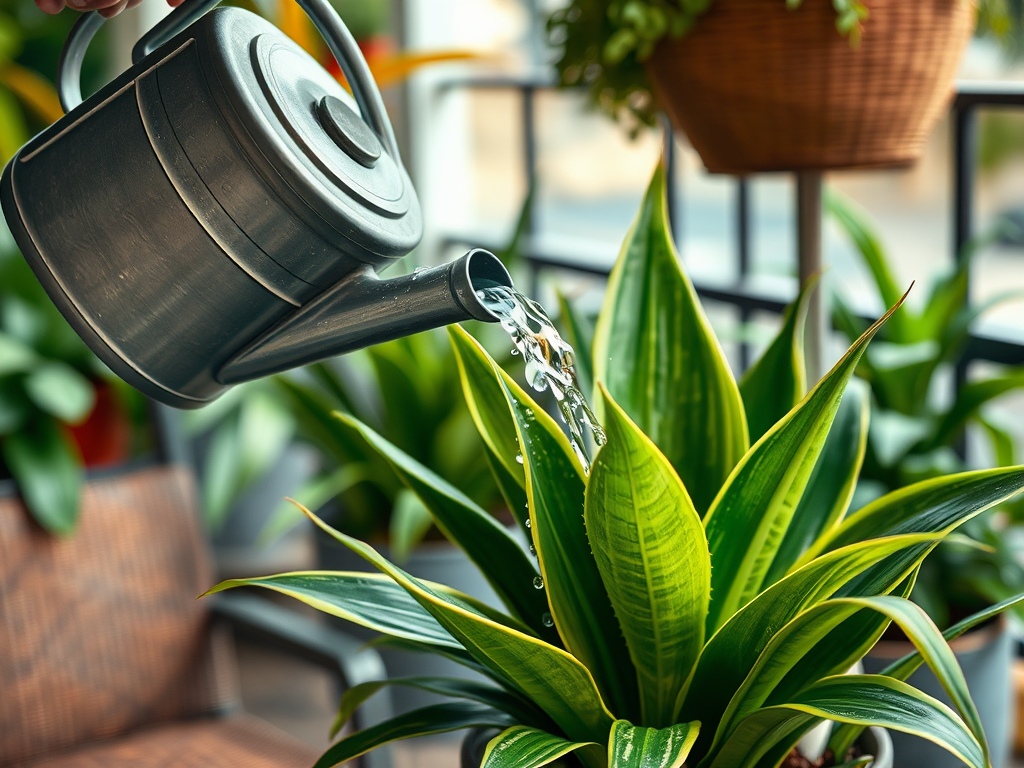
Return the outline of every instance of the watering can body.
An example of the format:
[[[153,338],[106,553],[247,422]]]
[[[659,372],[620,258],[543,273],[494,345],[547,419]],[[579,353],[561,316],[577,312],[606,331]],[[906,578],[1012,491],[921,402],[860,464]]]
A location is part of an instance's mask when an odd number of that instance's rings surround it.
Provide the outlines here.
[[[490,283],[512,284],[499,261],[478,250],[449,265],[385,281],[376,274],[413,249],[423,235],[420,208],[364,62],[339,61],[354,84],[355,99],[304,50],[263,19],[240,8],[224,7],[199,15],[144,55],[132,67],[23,147],[7,166],[0,181],[0,202],[19,246],[46,290],[75,329],[112,370],[149,396],[177,407],[197,407],[217,397],[227,386],[402,335],[469,318],[495,320],[479,302],[474,290]]]

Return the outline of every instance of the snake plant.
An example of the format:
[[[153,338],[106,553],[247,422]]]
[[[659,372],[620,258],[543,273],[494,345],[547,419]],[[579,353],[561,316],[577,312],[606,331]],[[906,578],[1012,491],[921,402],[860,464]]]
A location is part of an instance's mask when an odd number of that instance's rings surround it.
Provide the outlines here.
[[[333,766],[395,739],[476,726],[499,727],[483,758],[483,768],[535,768],[560,758],[592,768],[771,768],[784,760],[803,733],[825,719],[838,722],[831,746],[844,757],[859,728],[871,724],[909,731],[940,743],[974,768],[990,763],[979,718],[947,640],[967,628],[961,625],[942,635],[921,609],[907,599],[922,560],[958,525],[1024,488],[1024,467],[942,476],[883,497],[851,516],[845,514],[863,454],[867,417],[865,392],[848,384],[871,339],[900,303],[860,337],[827,376],[804,395],[799,302],[766,357],[737,385],[673,247],[667,224],[664,170],[658,170],[614,270],[598,323],[592,365],[607,440],[586,475],[558,425],[465,331],[450,330],[465,396],[499,485],[532,541],[530,553],[469,498],[354,418],[339,414],[337,424],[374,446],[429,510],[439,528],[479,566],[505,604],[500,611],[444,586],[415,579],[363,543],[313,519],[321,528],[377,568],[381,573],[304,572],[224,582],[210,592],[248,584],[276,591],[383,633],[401,648],[436,653],[482,673],[486,682],[413,677],[358,685],[343,695],[336,731],[362,702],[387,686],[412,686],[446,694],[453,698],[348,735],[326,750],[317,766]],[[916,644],[917,650],[881,675],[845,675],[894,621]],[[951,709],[903,682],[923,662],[933,669],[955,704]]]

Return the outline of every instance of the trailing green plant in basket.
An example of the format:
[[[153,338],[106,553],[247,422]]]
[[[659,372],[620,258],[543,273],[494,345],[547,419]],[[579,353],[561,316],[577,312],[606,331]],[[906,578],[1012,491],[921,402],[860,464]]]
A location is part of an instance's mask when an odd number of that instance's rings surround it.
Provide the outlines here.
[[[395,739],[476,726],[500,727],[483,758],[485,768],[532,768],[569,755],[589,768],[648,766],[652,768],[768,768],[782,762],[804,732],[825,719],[845,724],[833,737],[840,756],[861,726],[876,725],[917,733],[946,747],[975,768],[989,765],[985,738],[958,665],[944,638],[922,610],[906,599],[922,560],[959,525],[1024,488],[1024,467],[941,477],[882,498],[852,516],[844,516],[863,454],[866,413],[863,391],[846,387],[871,338],[899,305],[871,327],[808,395],[801,391],[802,363],[798,350],[802,324],[798,304],[769,353],[739,387],[673,249],[667,224],[663,170],[658,171],[613,273],[594,344],[597,397],[608,439],[586,475],[557,424],[466,332],[451,329],[466,399],[510,508],[521,511],[537,560],[518,547],[508,532],[461,493],[348,415],[337,422],[376,446],[432,514],[438,526],[478,564],[506,605],[502,612],[444,586],[415,579],[363,543],[315,520],[322,529],[374,565],[381,574],[307,572],[225,582],[211,591],[249,584],[271,589],[389,635],[404,648],[438,653],[483,673],[489,682],[415,678],[365,684],[346,691],[336,725],[340,727],[360,703],[388,684],[443,692],[456,700],[421,709],[349,735],[329,748],[317,765],[335,765]],[[843,675],[872,645],[893,621],[914,641],[918,651],[881,675]],[[955,711],[903,682],[923,662],[934,670],[955,703]],[[770,402],[768,386],[790,401]]]
[[[729,0],[573,0],[551,13],[547,23],[549,41],[559,50],[556,65],[562,85],[586,87],[592,104],[615,118],[628,114],[641,124],[653,125],[658,111],[644,64],[661,41],[683,38],[713,4]],[[994,37],[1011,57],[1020,58],[1024,13],[1019,0],[979,0],[978,5],[978,33]],[[837,34],[847,37],[853,47],[859,44],[863,23],[871,16],[872,0],[832,0]],[[784,5],[790,11],[797,11],[808,0],[764,0]]]

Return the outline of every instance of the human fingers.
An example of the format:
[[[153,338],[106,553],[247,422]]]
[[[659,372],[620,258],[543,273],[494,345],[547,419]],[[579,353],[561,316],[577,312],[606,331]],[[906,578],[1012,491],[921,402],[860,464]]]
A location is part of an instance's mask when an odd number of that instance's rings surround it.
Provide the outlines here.
[[[97,10],[103,18],[108,19],[112,18],[120,13],[127,7],[129,0],[118,0],[116,4],[103,8]]]
[[[53,15],[58,13],[63,9],[65,4],[63,0],[35,0],[37,6],[45,13]]]

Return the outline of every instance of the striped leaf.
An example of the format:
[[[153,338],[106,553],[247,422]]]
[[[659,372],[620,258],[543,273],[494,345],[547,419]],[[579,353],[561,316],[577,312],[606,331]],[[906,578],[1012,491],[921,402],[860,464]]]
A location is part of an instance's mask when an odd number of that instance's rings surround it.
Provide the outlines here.
[[[330,747],[315,764],[314,768],[329,768],[357,757],[379,746],[399,740],[475,727],[507,727],[515,722],[510,716],[497,710],[463,702],[449,702],[416,709],[352,734]]]
[[[603,702],[589,670],[573,656],[524,632],[496,621],[472,605],[456,599],[409,575],[389,562],[368,545],[335,530],[312,514],[305,511],[316,525],[398,583],[480,663],[508,679],[512,685],[545,711],[564,733],[572,740],[605,742],[613,720]]]
[[[540,768],[570,753],[581,750],[589,753],[591,764],[599,764],[603,757],[603,751],[598,744],[591,742],[572,742],[545,731],[523,726],[514,726],[507,729],[489,742],[484,753],[481,768]]]
[[[689,279],[683,272],[668,226],[665,169],[659,165],[609,279],[605,300],[596,329],[594,356],[594,377],[605,384],[614,399],[672,463],[687,489],[697,510],[703,514],[748,446],[747,426],[739,390]]]
[[[803,563],[820,553],[854,542],[882,536],[906,533],[942,531],[1011,498],[1024,487],[1024,466],[960,473],[927,480],[892,492],[867,505],[852,515],[836,529],[817,542],[802,558]]]
[[[981,611],[959,622],[942,633],[943,637],[947,642],[951,642],[965,633],[989,621],[1024,601],[1024,594],[1020,594]],[[880,674],[899,680],[905,681],[916,671],[925,660],[920,650],[916,650],[887,666]],[[854,725],[843,725],[834,730],[829,745],[836,754],[846,754],[851,746],[861,734],[863,727]]]
[[[705,522],[712,559],[712,598],[707,628],[711,633],[760,592],[822,450],[847,384],[872,337],[898,308],[898,303],[865,332],[803,401],[778,423],[743,457],[709,510]]]
[[[671,726],[676,696],[690,673],[704,643],[704,625],[709,599],[710,557],[701,521],[671,464],[601,387],[608,441],[595,460],[587,486],[585,512],[587,532],[596,562],[627,643],[639,681],[642,721],[658,727]]]
[[[869,389],[856,378],[850,381],[819,457],[773,561],[765,577],[765,584],[774,583],[788,573],[803,554],[817,540],[837,526],[846,514],[853,496],[866,451],[869,421]]]
[[[920,607],[905,598],[884,596],[866,598],[843,598],[826,601],[801,614],[776,634],[760,656],[754,668],[735,695],[720,722],[714,745],[724,743],[740,722],[767,702],[780,699],[773,691],[786,674],[807,652],[847,619],[862,610],[877,612],[898,625],[927,661],[979,743],[985,746],[984,733],[976,708],[971,700],[963,674],[955,657],[937,627]],[[817,677],[826,677],[829,670],[823,669]]]
[[[494,363],[479,342],[458,325],[450,325],[448,330],[459,368],[463,391],[472,417],[484,442],[509,475],[522,488],[526,487],[524,466],[516,459],[520,452],[515,424],[510,415],[504,392],[494,371]]]
[[[747,717],[713,760],[698,764],[698,768],[755,768],[762,757],[782,743],[783,750],[794,736],[819,720],[879,726],[916,735],[940,745],[973,768],[988,768],[982,747],[957,714],[938,701],[902,682],[878,675],[844,675],[821,680],[785,704],[761,709]]]
[[[726,710],[730,700],[754,667],[758,658],[776,632],[806,610],[831,597],[853,578],[899,551],[937,542],[940,537],[919,535],[894,537],[859,543],[821,557],[769,588],[734,615],[707,643],[689,681],[678,699],[676,721],[701,720],[708,723],[717,723]],[[710,726],[699,738],[694,752],[701,757],[710,747],[714,734]],[[906,577],[906,573],[893,573],[893,587]]]
[[[386,460],[399,478],[422,502],[431,514],[437,526],[448,540],[462,548],[477,566],[509,609],[538,635],[558,643],[552,631],[542,623],[541,617],[547,609],[546,602],[532,585],[538,573],[521,547],[505,528],[458,489],[400,450],[367,426],[353,417],[338,413],[336,417],[364,439],[370,448]]]
[[[764,353],[746,372],[738,384],[746,414],[750,443],[754,443],[801,401],[806,394],[807,380],[804,352],[804,328],[810,297],[819,281],[816,277],[805,282],[796,301],[787,307],[781,329]]]
[[[532,534],[552,619],[567,649],[591,671],[603,696],[613,712],[633,715],[640,710],[636,676],[631,670],[627,647],[589,543],[583,514],[585,488],[581,469],[564,435],[552,418],[496,365],[493,375],[497,377],[505,393],[507,408],[513,417],[524,461]]]
[[[452,698],[474,701],[505,713],[520,723],[532,723],[537,726],[549,728],[553,726],[543,713],[539,711],[530,703],[517,694],[489,685],[466,679],[438,677],[407,677],[370,681],[356,685],[346,690],[342,697],[337,715],[331,729],[330,736],[335,736],[363,703],[386,687],[395,686],[421,690]]]
[[[222,582],[205,594],[211,594],[235,587],[252,586],[267,589],[299,600],[323,612],[385,634],[433,646],[461,649],[461,644],[446,630],[410,595],[390,578],[382,574],[314,571],[287,573],[272,576],[244,579],[233,579]],[[437,585],[431,585],[439,590],[448,588]]]
[[[637,727],[624,720],[617,720],[612,728],[609,746],[608,765],[617,768],[680,768],[687,758],[699,731],[700,722],[682,723],[659,729],[650,727]]]

